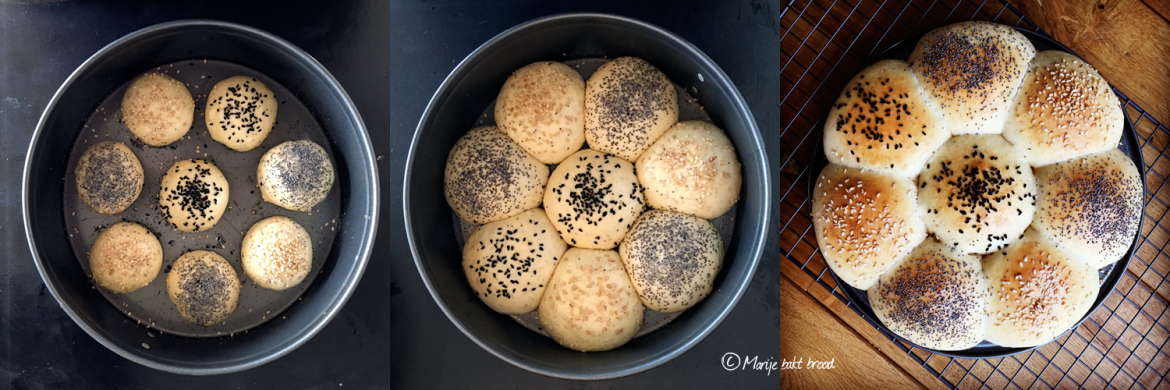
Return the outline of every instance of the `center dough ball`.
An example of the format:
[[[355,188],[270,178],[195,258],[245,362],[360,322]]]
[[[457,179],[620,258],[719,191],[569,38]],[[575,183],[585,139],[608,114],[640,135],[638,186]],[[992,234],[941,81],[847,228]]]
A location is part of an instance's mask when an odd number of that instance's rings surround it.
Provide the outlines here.
[[[260,287],[281,291],[297,285],[303,281],[312,268],[313,249],[311,237],[301,225],[289,218],[281,216],[273,216],[255,223],[249,230],[243,240],[241,247],[241,260],[244,272]]]
[[[559,165],[552,174],[544,194],[544,205],[552,224],[569,244],[576,247],[596,249],[612,249],[620,243],[636,219],[646,209],[642,188],[638,183],[633,164],[621,158],[594,150],[586,149],[572,155]]]
[[[579,351],[604,351],[616,348],[631,340],[641,327],[644,309],[617,253],[611,250],[596,250],[572,248],[567,251],[555,270],[538,308],[539,320],[549,336],[563,346]]]
[[[183,137],[193,125],[194,101],[187,87],[182,83],[162,73],[147,73],[134,80],[124,93],[121,105],[123,120],[129,130],[137,138],[148,145],[155,146],[164,146],[176,141]]]
[[[167,277],[167,292],[182,318],[197,325],[208,326],[222,322],[228,318],[237,306],[240,290],[240,282],[234,269],[222,256],[214,252],[203,250],[197,250],[183,254],[173,264]]]
[[[162,180],[159,196],[159,206],[168,222],[180,231],[189,232],[205,231],[212,228],[220,220],[228,205],[229,195],[228,181],[215,165],[205,160],[193,159],[178,161],[167,170]]]
[[[495,311],[505,314],[518,315],[530,312],[536,308],[557,263],[568,247],[552,227],[543,209],[535,208],[504,220],[486,224],[478,228],[467,240],[463,250],[463,270],[476,296]]]
[[[576,151],[580,150],[585,141],[584,128],[584,106],[585,82],[579,73],[568,66],[557,62],[537,62],[515,71],[506,81],[497,98],[494,115],[497,126],[532,156],[546,164],[557,164]]]
[[[276,122],[278,103],[270,88],[255,78],[246,76],[234,76],[216,83],[208,95],[206,107],[204,114],[208,131],[214,140],[234,150],[242,152],[254,149],[264,141]]]
[[[679,110],[676,90],[671,82],[662,72],[642,59],[631,57],[621,57],[600,66],[587,82],[585,93],[585,137],[590,148],[612,154],[630,161],[636,161],[643,152],[678,120]]]

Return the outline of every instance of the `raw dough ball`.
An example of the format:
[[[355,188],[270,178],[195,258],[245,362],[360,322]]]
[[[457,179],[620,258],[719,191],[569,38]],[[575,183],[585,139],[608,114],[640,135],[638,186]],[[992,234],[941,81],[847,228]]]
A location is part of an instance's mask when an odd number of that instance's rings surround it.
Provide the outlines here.
[[[156,146],[165,146],[182,138],[192,126],[194,111],[194,101],[187,87],[182,83],[166,75],[159,73],[147,73],[136,79],[127,89],[123,96],[121,107],[124,122],[132,134],[147,145]]]
[[[277,119],[278,102],[270,88],[255,78],[246,76],[235,76],[223,80],[215,84],[208,95],[205,112],[205,121],[212,139],[234,150],[242,152],[252,150],[262,143],[273,127]]]
[[[927,232],[917,209],[917,192],[911,179],[892,174],[828,164],[822,171],[813,194],[812,218],[816,237],[826,262],[843,282],[859,289],[867,289],[875,283],[881,275],[925,239]]]
[[[557,62],[537,62],[515,71],[506,81],[497,98],[494,115],[497,126],[521,147],[535,158],[545,164],[557,164],[576,151],[580,150],[585,141],[584,128],[584,100],[585,82],[579,73],[568,66]]]
[[[1018,238],[1030,224],[1035,210],[1035,181],[1032,170],[1022,155],[999,135],[969,135],[954,136],[942,146],[919,176],[919,206],[928,230],[944,243],[953,246],[961,253],[986,253],[1000,249]]]
[[[208,326],[222,322],[228,318],[237,306],[240,289],[240,282],[235,271],[225,258],[214,252],[201,250],[184,253],[173,264],[167,277],[167,292],[182,318],[197,325]]]
[[[539,206],[549,178],[549,167],[529,155],[495,126],[474,128],[456,142],[449,155],[444,173],[444,191],[447,202],[459,217],[475,224],[482,224],[501,220]]]
[[[898,60],[885,60],[865,68],[851,80],[831,109],[824,129],[824,152],[830,162],[851,167],[873,169],[910,177],[917,175],[930,157],[951,135],[926,97],[908,63]]]
[[[599,67],[587,82],[585,92],[585,138],[590,148],[609,153],[630,161],[636,161],[643,152],[678,120],[679,111],[677,94],[671,81],[655,67],[641,59],[633,57],[620,57]]]
[[[180,231],[189,232],[205,231],[212,228],[221,218],[226,209],[229,198],[229,190],[228,181],[215,165],[205,160],[192,159],[179,161],[170,167],[163,178],[159,195],[159,206],[169,222]]]
[[[974,255],[960,254],[934,239],[927,239],[892,269],[884,273],[877,283],[866,292],[877,317],[894,333],[922,347],[940,350],[963,350],[976,346],[984,339],[988,318],[986,312],[988,283],[982,271],[981,257]]]
[[[161,267],[163,254],[160,242],[151,232],[139,224],[128,222],[120,222],[106,229],[98,236],[89,252],[89,265],[94,280],[98,285],[116,293],[130,293],[147,285],[155,279]]]
[[[79,199],[96,212],[103,214],[116,214],[128,208],[139,197],[144,181],[143,169],[136,155],[124,144],[111,141],[104,141],[90,147],[81,155],[75,168],[75,177]]]
[[[1122,258],[1134,240],[1143,210],[1143,184],[1138,170],[1131,159],[1117,148],[1039,168],[1035,172],[1038,185],[1037,210],[1031,225],[1043,236],[1094,268],[1101,268]]]
[[[640,328],[644,309],[623,267],[618,254],[611,250],[597,250],[570,248],[564,255],[554,272],[538,308],[540,322],[549,336],[563,346],[578,351],[606,351],[621,346],[633,338]]]
[[[318,144],[307,140],[285,141],[269,150],[261,157],[257,172],[257,184],[261,191],[264,200],[290,210],[308,212],[317,204],[326,198],[334,181],[335,175],[329,154]]]
[[[742,181],[739,162],[731,142],[720,129],[709,123],[700,121],[684,121],[674,125],[637,160],[636,171],[640,183],[644,186],[646,200],[649,206],[656,209],[675,211],[694,215],[708,219],[716,218],[729,211],[738,199]]]
[[[634,164],[620,158],[594,150],[586,149],[574,154],[558,165],[552,174],[544,195],[544,206],[553,225],[571,246],[594,249],[612,249],[620,243],[636,219],[645,209],[644,197],[634,171]]]
[[[252,225],[243,240],[241,247],[241,261],[244,272],[260,287],[280,291],[297,285],[302,282],[311,270],[313,254],[311,237],[303,227],[291,219],[283,216],[273,216],[262,220]]]
[[[646,212],[639,217],[619,248],[619,253],[632,282],[644,306],[652,310],[667,313],[686,310],[705,298],[713,288],[713,282],[721,267],[723,256],[723,243],[715,227],[705,219],[675,212],[652,210]]]
[[[557,263],[568,247],[552,227],[543,209],[535,208],[504,220],[486,224],[477,229],[467,240],[463,250],[463,269],[476,296],[495,311],[504,314],[518,315],[530,312],[536,308]]]

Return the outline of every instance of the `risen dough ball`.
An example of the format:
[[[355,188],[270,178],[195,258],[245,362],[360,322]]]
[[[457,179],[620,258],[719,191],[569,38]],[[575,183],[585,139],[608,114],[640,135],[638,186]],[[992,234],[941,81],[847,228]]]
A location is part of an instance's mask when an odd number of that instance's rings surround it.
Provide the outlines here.
[[[271,149],[261,157],[257,170],[258,186],[261,190],[264,200],[290,210],[308,212],[317,204],[326,198],[334,181],[335,173],[328,153],[316,143],[306,140],[284,142]]]
[[[1098,270],[1074,258],[1031,229],[1027,229],[1023,238],[1013,243],[1002,251],[996,251],[984,259],[984,272],[987,277],[990,293],[988,311],[990,315],[990,323],[985,339],[997,345],[1008,347],[1029,347],[1044,344],[1069,329],[1088,312],[1096,298],[1099,290]]]
[[[964,350],[975,346],[984,339],[987,323],[987,281],[982,271],[981,258],[976,255],[967,255],[958,253],[934,239],[927,239],[892,269],[884,273],[877,283],[867,291],[868,298],[877,317],[894,333],[922,347],[940,350]]]
[[[910,177],[915,176],[939,146],[952,135],[942,124],[937,113],[928,101],[908,63],[898,60],[885,60],[865,68],[850,81],[831,109],[824,129],[824,152],[830,162],[851,167],[873,169]]]
[[[1139,171],[1130,158],[1115,148],[1107,151],[1038,168],[1036,174],[1038,186],[1037,209],[1032,225],[1038,232],[1092,267],[1099,268],[1121,259],[1132,243],[1137,232],[1143,208],[1143,186]]]
[[[463,250],[463,269],[475,294],[487,305],[499,313],[515,315],[528,313],[536,308],[557,263],[568,247],[552,227],[543,209],[535,208],[501,221],[486,224],[478,228],[467,240]]]
[[[1030,65],[1003,131],[1003,136],[1018,147],[1032,165],[1038,167],[1091,153],[1100,152],[1116,147],[1122,135],[1124,118],[1118,98],[1093,67],[1068,53],[1057,51],[1044,51],[1036,55]]]
[[[205,231],[212,228],[221,218],[227,207],[229,198],[229,188],[227,179],[215,165],[205,160],[192,159],[178,161],[167,170],[162,180],[159,196],[159,206],[168,222],[180,231],[189,232]]]
[[[255,223],[248,231],[243,240],[241,247],[241,260],[244,272],[260,287],[280,291],[297,285],[303,281],[312,268],[312,239],[303,227],[291,219],[281,216],[273,216]]]
[[[269,87],[253,77],[243,76],[234,76],[216,83],[209,93],[205,111],[205,121],[212,139],[234,150],[242,152],[252,150],[261,144],[270,132],[277,119],[278,102]]]
[[[938,151],[919,176],[919,206],[927,227],[939,240],[963,253],[985,253],[1000,249],[1018,238],[1031,222],[1035,209],[1035,181],[1032,170],[1023,156],[1000,136],[993,135],[960,135],[952,138]]]
[[[676,91],[670,80],[656,68],[642,59],[631,57],[621,57],[600,66],[587,82],[585,92],[585,138],[590,148],[609,153],[630,161],[636,161],[643,152],[678,120],[679,110]]]
[[[458,140],[453,147],[448,157],[444,173],[444,192],[448,204],[459,217],[475,224],[481,224],[501,220],[539,206],[549,178],[549,167],[529,155],[523,149],[493,125],[473,129]]]
[[[147,73],[136,79],[128,88],[123,96],[121,107],[124,122],[132,134],[147,145],[156,146],[164,146],[176,141],[183,137],[193,125],[194,101],[187,87],[182,83],[161,73]]]
[[[515,71],[506,81],[497,98],[494,115],[497,126],[521,147],[535,158],[545,164],[557,164],[576,151],[580,150],[585,141],[584,125],[585,121],[584,106],[585,82],[579,73],[566,65],[556,62],[537,62]]]
[[[637,160],[636,169],[639,182],[644,186],[646,201],[651,208],[687,213],[708,219],[716,218],[730,210],[738,199],[741,183],[740,165],[731,142],[720,129],[709,123],[700,121],[684,121],[674,125]]]
[[[173,264],[167,277],[167,293],[183,319],[198,325],[207,326],[226,320],[237,306],[240,289],[240,282],[235,271],[225,258],[214,252],[201,250],[184,253]]]
[[[913,182],[907,178],[877,171],[849,168],[830,163],[821,173],[813,195],[812,218],[816,236],[826,262],[843,282],[859,289],[867,289],[877,281],[880,275],[906,255],[926,237],[926,230],[917,208],[917,194]]]
[[[549,336],[563,346],[579,351],[606,351],[622,345],[632,339],[641,326],[644,308],[627,275],[618,254],[611,250],[597,250],[569,248],[553,273],[538,309],[540,322]]]
[[[707,220],[689,215],[667,211],[650,210],[639,217],[619,248],[619,253],[636,291],[644,306],[653,310],[667,313],[685,310],[695,305],[709,294],[713,287],[713,282],[720,269],[723,258],[723,248],[722,241],[715,227]]]
[[[952,24],[935,29],[922,37],[908,59],[922,87],[942,116],[944,124],[955,134],[980,133],[1000,133],[1023,77],[1035,52],[1034,46],[1023,35],[1010,27],[995,23],[973,21]]]
[[[89,252],[89,263],[93,278],[98,285],[116,293],[129,293],[137,290],[153,281],[161,268],[163,255],[160,242],[150,231],[138,224],[129,222],[120,222],[106,229],[98,236]]]
[[[634,165],[621,158],[590,149],[586,149],[574,154],[558,165],[552,174],[544,195],[544,206],[552,224],[569,244],[576,247],[595,249],[610,249],[616,247],[645,208],[643,194],[634,172]]]
[[[144,174],[143,169],[136,155],[124,144],[111,141],[104,141],[90,147],[81,155],[75,168],[75,177],[79,199],[96,212],[103,214],[116,214],[128,208],[139,196],[144,182]]]

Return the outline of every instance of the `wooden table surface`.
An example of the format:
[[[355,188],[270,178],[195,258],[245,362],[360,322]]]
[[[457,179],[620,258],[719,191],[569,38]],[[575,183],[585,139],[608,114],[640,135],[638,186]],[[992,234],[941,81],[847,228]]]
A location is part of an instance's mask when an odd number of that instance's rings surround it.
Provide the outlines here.
[[[1170,220],[1163,220],[1170,203],[1170,186],[1163,186],[1170,174],[1170,130],[1159,124],[1170,120],[1170,2],[1152,0],[1088,1],[1009,0],[1011,7],[997,1],[918,1],[806,0],[793,2],[781,17],[783,73],[785,84],[781,85],[784,124],[783,145],[793,145],[773,187],[777,197],[774,227],[782,230],[785,258],[779,260],[786,279],[781,282],[781,341],[783,360],[834,360],[833,369],[791,369],[778,371],[783,388],[1041,388],[1125,388],[1170,389],[1167,373],[1170,369],[1170,312],[1166,311],[1170,296],[1170,250]],[[810,173],[807,167],[820,134],[820,121],[846,81],[862,67],[867,56],[908,36],[947,24],[970,19],[991,20],[1030,29],[1040,28],[1084,58],[1131,101],[1126,108],[1141,139],[1147,185],[1147,204],[1137,253],[1117,287],[1079,329],[1035,350],[999,359],[952,359],[892,341],[861,317],[835,292],[836,285],[827,272],[809,223],[809,202],[804,189]]]

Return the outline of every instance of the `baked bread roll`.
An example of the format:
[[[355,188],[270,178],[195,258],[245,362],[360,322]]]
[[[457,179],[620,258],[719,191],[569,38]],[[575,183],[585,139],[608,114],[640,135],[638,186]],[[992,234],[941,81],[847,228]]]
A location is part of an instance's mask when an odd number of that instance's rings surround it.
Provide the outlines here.
[[[115,214],[123,211],[136,201],[141,191],[144,181],[144,171],[136,155],[124,144],[111,141],[102,141],[88,148],[80,157],[75,168],[75,179],[79,199],[96,212],[103,214]]]
[[[643,307],[627,275],[618,254],[611,250],[597,250],[570,248],[566,252],[554,272],[538,308],[539,319],[545,331],[562,346],[579,351],[604,351],[618,347],[631,340],[640,328],[643,318]]]
[[[568,247],[551,225],[543,209],[534,208],[509,218],[483,225],[469,236],[463,249],[463,269],[475,295],[495,311],[504,314],[516,315],[528,313],[536,309],[557,263]]]
[[[179,161],[169,168],[162,179],[159,197],[159,207],[169,223],[179,230],[185,232],[205,231],[212,228],[221,218],[227,207],[229,199],[229,187],[227,179],[215,165],[205,160],[192,159]]]
[[[283,142],[269,150],[261,157],[257,170],[257,185],[260,189],[264,200],[290,210],[308,212],[327,197],[336,178],[329,154],[319,145],[309,140],[296,140]]]
[[[244,272],[258,286],[272,290],[281,291],[297,285],[304,280],[312,268],[313,249],[311,236],[302,226],[289,218],[281,216],[272,216],[257,222],[249,229],[243,240],[241,247],[241,261]]]
[[[197,250],[182,254],[173,264],[167,277],[167,292],[182,318],[197,325],[208,326],[225,321],[237,307],[240,289],[240,282],[232,266],[221,256],[213,251]]]
[[[823,169],[813,193],[812,219],[818,243],[826,262],[843,282],[858,289],[868,289],[878,280],[879,276],[906,255],[926,237],[926,230],[917,207],[917,192],[911,179],[897,175],[830,164]]]
[[[535,158],[545,164],[557,164],[573,153],[581,149],[585,141],[585,118],[584,109],[585,81],[577,71],[564,64],[556,62],[538,62],[526,66],[516,71],[507,79],[497,98],[494,113],[496,125],[522,148]]]
[[[971,21],[952,24],[935,29],[921,38],[908,59],[930,101],[938,108],[944,123],[953,134],[984,133],[1000,133],[1016,95],[1021,81],[1035,52],[1034,47],[1022,34],[1005,25],[986,22]]]
[[[922,347],[939,350],[962,350],[976,346],[984,339],[987,323],[987,283],[979,256],[959,253],[930,237],[891,269],[883,274],[876,284],[867,291],[870,303],[878,319],[896,334]]]
[[[585,149],[574,154],[557,166],[549,180],[543,199],[545,209],[553,225],[565,241],[576,247],[595,249],[610,249],[618,246],[636,219],[646,209],[644,195],[634,172],[634,164],[615,156],[590,149]]]
[[[1129,248],[1137,232],[1143,208],[1143,186],[1139,171],[1130,158],[1115,148],[1107,151],[1038,168],[1036,174],[1038,186],[1037,209],[1032,225],[1038,232],[1072,255],[1095,269],[1120,260]]]
[[[938,147],[951,136],[926,97],[908,63],[898,60],[884,60],[865,68],[851,80],[831,109],[824,129],[824,152],[830,162],[851,167],[878,170],[909,177],[915,176]]]
[[[1074,258],[1067,252],[1058,248],[1032,229],[1027,229],[1023,238],[1013,243],[1003,250],[994,252],[984,259],[984,270],[990,289],[988,311],[991,318],[985,340],[998,345],[1008,347],[1028,347],[1040,345],[1052,340],[1075,325],[1088,311],[1097,297],[1099,286],[1097,270]]]
[[[721,267],[723,256],[723,244],[718,232],[712,224],[705,219],[685,214],[667,211],[651,210],[644,213],[638,218],[619,248],[619,254],[636,291],[643,305],[652,310],[668,313],[686,310],[705,298],[713,288],[713,282]]]
[[[119,222],[101,232],[90,249],[88,259],[94,281],[100,286],[116,293],[130,293],[148,285],[156,278],[161,267],[163,254],[160,242],[149,230],[139,224],[128,222]]]
[[[652,208],[679,212],[698,216],[707,219],[717,218],[731,209],[738,199],[742,180],[739,163],[733,146],[723,131],[709,123],[701,121],[684,121],[674,125],[636,161],[636,171],[639,181],[644,187],[647,204]]]
[[[1058,51],[1045,51],[1037,54],[1030,65],[1003,131],[1003,136],[1018,147],[1032,165],[1038,167],[1075,157],[1116,148],[1122,135],[1124,118],[1118,98],[1093,67],[1069,53]]]
[[[182,138],[192,126],[194,111],[194,101],[187,87],[182,83],[162,73],[147,73],[134,80],[124,93],[121,105],[123,120],[130,132],[138,139],[150,146],[165,146]]]
[[[233,76],[216,83],[209,93],[205,110],[205,121],[211,138],[233,150],[243,152],[252,150],[261,144],[274,126],[277,119],[278,102],[270,88],[255,78],[247,76]]]
[[[1031,222],[1035,209],[1035,181],[1031,168],[1017,150],[999,135],[971,135],[954,136],[942,146],[919,176],[919,206],[928,230],[944,243],[953,246],[961,253],[985,253],[1000,249],[1019,237]]]
[[[671,81],[655,67],[640,58],[630,57],[620,57],[599,67],[587,82],[585,92],[585,138],[590,148],[618,156],[629,161],[634,161],[677,121],[679,112],[677,94]]]
[[[482,224],[501,220],[539,206],[549,177],[549,170],[547,166],[526,153],[523,149],[494,126],[474,128],[458,140],[453,147],[448,157],[444,174],[444,194],[449,205],[460,218],[475,224]]]

